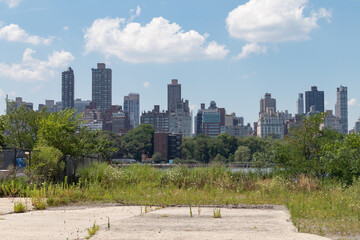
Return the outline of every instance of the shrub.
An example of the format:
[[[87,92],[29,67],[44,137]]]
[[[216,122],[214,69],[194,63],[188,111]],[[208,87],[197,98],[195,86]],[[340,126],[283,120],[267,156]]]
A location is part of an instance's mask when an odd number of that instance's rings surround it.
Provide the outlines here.
[[[62,153],[56,148],[48,146],[37,146],[34,151],[32,156],[30,165],[27,170],[29,171],[31,175],[34,180],[47,180],[51,181],[58,180],[62,174],[65,168],[65,162],[60,161],[61,156],[62,158]]]

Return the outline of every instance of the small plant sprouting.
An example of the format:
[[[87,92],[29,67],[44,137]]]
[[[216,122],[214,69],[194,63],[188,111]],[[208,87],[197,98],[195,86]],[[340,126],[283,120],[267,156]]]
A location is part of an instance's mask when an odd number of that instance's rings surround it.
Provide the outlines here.
[[[23,204],[21,200],[18,202],[14,202],[14,212],[17,213],[22,213],[26,211],[26,205]]]
[[[198,210],[198,217],[200,217],[201,211],[200,205],[199,203]]]
[[[141,217],[143,214],[142,209],[142,205],[140,211],[141,209],[140,214]]]
[[[221,209],[219,208],[217,209],[216,207],[213,211],[213,218],[221,218]]]
[[[109,231],[110,229],[110,218],[108,216],[108,224],[107,227]]]
[[[190,217],[192,217],[192,208],[191,204],[189,205],[190,209]]]
[[[94,223],[92,227],[87,229],[88,231],[89,236],[85,237],[86,239],[90,239],[92,236],[96,234],[96,233],[99,229],[99,225],[96,225],[96,221],[94,221]]]
[[[149,211],[149,210],[148,206],[145,206],[145,213],[148,213]]]

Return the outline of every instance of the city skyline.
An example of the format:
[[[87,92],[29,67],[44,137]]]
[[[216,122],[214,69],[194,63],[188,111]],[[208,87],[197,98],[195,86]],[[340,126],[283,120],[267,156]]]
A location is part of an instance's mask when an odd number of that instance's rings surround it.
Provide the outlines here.
[[[265,17],[278,16],[278,11],[261,9],[262,0],[240,1],[229,1],[220,4],[215,1],[200,1],[195,3],[188,1],[178,3],[167,1],[127,1],[108,1],[98,8],[98,1],[80,1],[69,5],[67,1],[49,3],[43,0],[23,0],[16,6],[9,6],[4,2],[0,2],[0,51],[4,54],[0,55],[0,112],[4,115],[6,94],[13,99],[18,96],[37,105],[47,99],[61,100],[61,73],[71,66],[75,73],[75,98],[91,99],[91,67],[98,62],[103,62],[113,70],[113,104],[121,104],[124,96],[131,92],[137,92],[141,95],[140,112],[151,110],[155,104],[166,110],[166,86],[170,79],[179,79],[182,85],[182,94],[184,99],[188,99],[194,116],[203,102],[207,104],[212,100],[227,110],[245,118],[245,122],[254,122],[258,120],[259,99],[268,91],[277,101],[277,110],[295,113],[298,93],[305,93],[312,85],[325,92],[325,110],[333,110],[336,102],[336,89],[341,85],[348,87],[349,113],[348,121],[350,130],[360,115],[357,90],[360,86],[357,80],[360,75],[357,43],[360,38],[356,22],[360,21],[357,12],[360,6],[359,1],[350,1],[345,4],[333,0],[327,1],[289,1],[288,8],[282,8],[284,12],[305,7],[298,24],[304,24],[304,19],[310,19],[312,23],[308,32],[297,31],[298,35],[290,35],[278,25],[271,23],[276,30],[270,39],[250,39],[250,35],[259,36],[259,25],[255,22],[248,22],[252,27],[250,32],[244,32],[243,26],[235,24],[244,14],[243,10],[247,9],[257,17],[262,12]],[[153,52],[146,48],[145,55],[124,41],[128,51],[123,50],[111,51],[119,45],[103,44],[96,36],[104,36],[100,26],[108,26],[107,30],[123,36],[125,29],[133,28],[143,32],[145,48],[148,38],[152,39],[145,30],[147,26],[159,26],[157,35],[166,41],[181,33],[189,34],[192,29],[194,34],[187,43],[177,41],[167,49],[163,51],[155,46]],[[171,36],[160,34],[171,28],[175,29]],[[281,5],[281,1],[272,1],[274,7]],[[70,17],[66,19],[62,16],[65,10]],[[87,6],[87,13],[82,13],[82,6]],[[183,45],[192,47],[188,53]],[[19,33],[18,39],[10,33]],[[284,36],[289,36],[294,39],[285,39]],[[176,48],[180,51],[169,51]]]

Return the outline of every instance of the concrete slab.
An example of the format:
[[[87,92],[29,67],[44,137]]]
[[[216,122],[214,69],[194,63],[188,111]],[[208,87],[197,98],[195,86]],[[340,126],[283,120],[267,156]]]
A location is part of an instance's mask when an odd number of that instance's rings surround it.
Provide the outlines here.
[[[213,208],[200,208],[200,216],[197,207],[192,207],[193,217],[190,217],[190,207],[173,207],[156,210],[152,207],[150,212],[144,214],[145,207],[135,206],[116,206],[112,205],[104,206],[97,206],[78,206],[54,208],[41,211],[33,211],[20,214],[6,214],[0,216],[0,225],[1,239],[27,239],[46,240],[51,239],[58,240],[83,239],[88,235],[87,230],[94,222],[101,227],[96,235],[91,238],[100,240],[111,239],[141,239],[257,239],[276,239],[323,240],[328,238],[307,234],[297,233],[291,221],[287,211],[280,209],[233,209],[221,208],[221,218],[213,218]],[[14,206],[10,199],[0,199],[0,209],[8,209]],[[106,227],[110,218],[110,230]],[[7,208],[5,201],[9,204]]]
[[[27,209],[30,210],[32,209],[32,203],[30,198],[0,198],[0,215],[11,213],[15,212],[14,211],[14,203],[20,202],[21,201],[25,206],[26,204]]]

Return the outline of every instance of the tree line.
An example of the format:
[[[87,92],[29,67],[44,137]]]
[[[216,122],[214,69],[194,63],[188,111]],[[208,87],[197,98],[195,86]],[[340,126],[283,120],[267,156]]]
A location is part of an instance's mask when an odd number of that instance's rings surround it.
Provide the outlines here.
[[[254,167],[266,167],[270,165],[275,169],[291,176],[302,174],[309,174],[322,178],[329,177],[338,179],[348,184],[360,176],[360,134],[351,134],[343,135],[333,130],[319,128],[324,121],[325,114],[318,114],[310,117],[304,117],[301,123],[293,126],[286,137],[279,139],[272,135],[266,138],[254,137],[248,137],[240,138],[226,134],[221,134],[214,138],[202,135],[190,138],[184,138],[181,147],[181,159],[174,159],[178,162],[198,162],[202,163],[221,162],[227,163],[238,162],[246,163],[251,162]],[[31,110],[23,106],[16,108],[14,103],[9,103],[7,114],[0,117],[0,142],[2,146],[34,150],[32,161],[34,167],[33,171],[45,178],[55,178],[64,168],[64,159],[68,156],[75,158],[85,155],[98,157],[107,160],[114,158],[132,158],[140,161],[143,155],[150,157],[154,155],[153,148],[154,129],[151,125],[143,124],[130,131],[124,136],[119,136],[111,132],[103,131],[92,131],[85,127],[80,115],[76,115],[73,110],[65,110],[58,113],[49,113],[44,110],[37,112]]]

